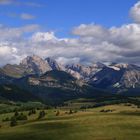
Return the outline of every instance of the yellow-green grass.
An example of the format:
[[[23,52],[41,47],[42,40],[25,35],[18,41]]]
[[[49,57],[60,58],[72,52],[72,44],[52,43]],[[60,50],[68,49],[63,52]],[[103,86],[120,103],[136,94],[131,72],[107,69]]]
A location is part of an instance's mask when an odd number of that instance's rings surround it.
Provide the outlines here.
[[[112,110],[112,113],[116,113],[127,112],[135,112],[140,111],[140,107],[139,109],[136,105],[131,104],[129,107],[128,104],[117,104],[115,105],[108,105],[100,107],[99,107],[92,109],[88,109],[88,111],[99,112],[104,109],[105,110],[110,110],[108,109]]]
[[[5,140],[20,140],[24,139],[28,140],[32,139],[37,140],[140,140],[140,115],[135,113],[136,111],[139,112],[140,110],[134,106],[126,106],[122,104],[120,105],[113,105],[85,110],[87,111],[79,111],[70,115],[65,113],[66,111],[68,112],[69,110],[60,110],[60,114],[59,116],[55,116],[56,112],[56,110],[46,110],[47,114],[44,120],[36,120],[38,113],[38,111],[36,115],[30,116],[28,121],[24,123],[19,123],[19,125],[14,127],[11,127],[7,125],[7,127],[2,126],[0,129],[0,139]],[[106,113],[105,112],[101,112],[99,111],[103,109],[115,109],[115,111]],[[5,114],[8,115],[14,115],[12,114]],[[124,112],[129,112],[129,114],[128,114]],[[28,112],[23,112],[26,113]]]

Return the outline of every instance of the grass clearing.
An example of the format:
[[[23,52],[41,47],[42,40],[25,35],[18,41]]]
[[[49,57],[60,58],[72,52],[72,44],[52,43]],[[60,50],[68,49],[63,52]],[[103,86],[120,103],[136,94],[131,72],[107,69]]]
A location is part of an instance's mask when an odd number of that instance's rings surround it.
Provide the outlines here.
[[[62,140],[107,140],[139,140],[140,136],[140,115],[135,114],[136,110],[140,111],[136,106],[126,106],[122,104],[118,105],[111,105],[103,107],[100,107],[92,109],[88,109],[85,111],[78,111],[77,113],[69,114],[65,114],[70,110],[60,110],[60,115],[58,116],[55,115],[57,110],[51,109],[46,111],[47,113],[46,117],[44,119],[40,120],[36,120],[38,113],[38,112],[34,115],[29,117],[28,121],[24,123],[18,123],[20,124],[14,127],[7,126],[5,127],[6,124],[2,124],[2,126],[0,129],[0,139],[5,140],[20,140],[24,139],[29,140],[27,139],[42,140],[57,140],[55,139]],[[103,109],[115,109],[115,111],[106,113],[102,112],[99,111]],[[134,115],[132,115],[123,113],[121,112],[126,112],[125,111],[129,112]],[[9,114],[3,114],[9,116],[13,114],[11,113],[7,113]],[[4,116],[0,115],[0,119]]]

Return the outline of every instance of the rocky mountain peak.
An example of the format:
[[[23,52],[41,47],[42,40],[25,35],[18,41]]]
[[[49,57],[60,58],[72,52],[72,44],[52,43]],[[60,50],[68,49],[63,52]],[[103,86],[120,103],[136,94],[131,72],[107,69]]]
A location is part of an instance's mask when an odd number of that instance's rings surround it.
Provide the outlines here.
[[[36,55],[32,55],[34,56],[28,56],[24,59],[21,61],[20,65],[21,65],[25,67],[31,71],[31,72],[41,74],[46,72],[47,71],[53,70],[52,69],[49,65],[48,63],[38,56]]]
[[[123,69],[127,70],[130,69],[128,70],[133,69],[139,69],[140,71],[140,67],[136,65],[132,64],[124,63],[113,63],[111,64],[107,67],[113,68],[115,70],[119,70]]]
[[[87,80],[97,72],[100,71],[104,66],[105,68],[105,65],[99,62],[95,63],[91,64],[93,65],[87,66],[89,65],[75,64],[71,64],[66,66],[67,70],[68,68],[69,70],[72,74],[74,74],[79,78]]]
[[[91,67],[98,68],[102,68],[106,66],[102,63],[98,62],[93,62],[95,63],[92,63]]]
[[[135,88],[139,88],[140,86],[140,67],[135,65],[129,64],[119,63],[115,63],[110,65],[105,68],[104,67],[101,71],[96,73],[90,80],[90,82],[96,86],[104,88],[117,89],[115,90],[120,91],[124,89]]]
[[[49,57],[48,56],[45,60],[53,70],[64,70],[65,69],[61,64],[57,63],[58,62],[54,59]]]

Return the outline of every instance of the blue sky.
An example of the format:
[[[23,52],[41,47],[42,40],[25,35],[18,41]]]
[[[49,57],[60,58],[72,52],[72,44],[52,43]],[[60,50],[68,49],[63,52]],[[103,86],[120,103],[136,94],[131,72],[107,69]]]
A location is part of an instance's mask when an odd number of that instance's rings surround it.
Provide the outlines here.
[[[63,37],[70,36],[70,32],[73,27],[82,24],[82,23],[87,24],[94,23],[102,25],[106,27],[117,26],[119,26],[125,23],[127,23],[131,22],[131,21],[128,15],[130,7],[131,7],[138,1],[136,0],[23,0],[18,0],[18,2],[26,2],[35,3],[39,5],[40,6],[31,6],[23,4],[19,5],[13,3],[10,4],[0,5],[0,18],[1,24],[3,24],[9,26],[21,26],[29,24],[37,24],[41,25],[42,29],[47,31],[48,30],[52,30],[56,31],[56,32],[59,37]],[[21,14],[23,13],[27,13],[32,15],[36,17],[35,18],[31,20],[24,20],[15,16],[15,17],[8,16],[11,14]]]
[[[90,64],[99,61],[104,63],[109,62],[140,64],[140,0],[0,0],[0,67],[8,63],[14,64],[17,63],[17,64],[24,58],[29,55],[35,54],[43,58],[51,57],[64,64],[71,63],[83,63]]]

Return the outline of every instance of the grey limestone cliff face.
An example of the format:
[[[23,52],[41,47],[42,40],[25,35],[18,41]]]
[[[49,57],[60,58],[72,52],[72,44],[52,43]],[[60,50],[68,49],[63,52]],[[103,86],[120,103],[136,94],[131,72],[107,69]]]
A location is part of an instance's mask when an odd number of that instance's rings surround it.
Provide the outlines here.
[[[66,68],[72,71],[77,73],[77,75],[76,73],[77,77],[87,80],[91,77],[96,73],[101,70],[103,70],[101,69],[105,67],[105,65],[104,64],[97,62],[98,63],[94,63],[89,66],[84,65],[80,64],[70,64],[66,65]],[[80,76],[78,76],[79,73]]]
[[[49,57],[48,56],[45,60],[49,65],[50,66],[52,70],[63,70],[64,72],[65,68],[63,65],[62,65],[58,63],[57,62],[55,59]]]
[[[140,68],[139,70],[137,69],[131,68],[129,69],[130,68],[126,69],[120,81],[120,85],[123,87],[130,88],[135,88],[140,87]]]
[[[49,71],[53,69],[50,67],[48,63],[41,58],[35,55],[32,56],[27,56],[24,60],[23,58],[22,62],[19,64],[23,66],[30,71],[34,73],[41,74],[46,73],[44,72]]]

